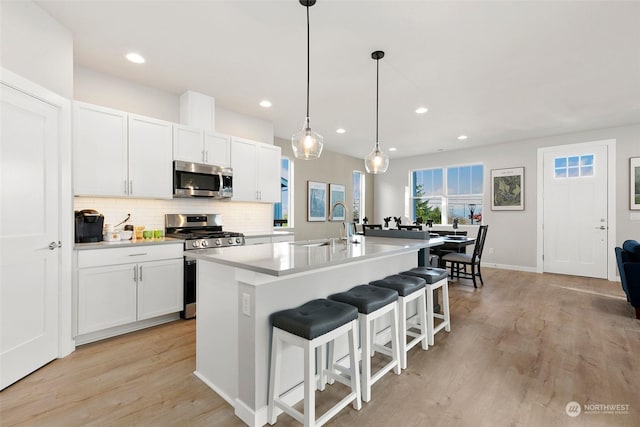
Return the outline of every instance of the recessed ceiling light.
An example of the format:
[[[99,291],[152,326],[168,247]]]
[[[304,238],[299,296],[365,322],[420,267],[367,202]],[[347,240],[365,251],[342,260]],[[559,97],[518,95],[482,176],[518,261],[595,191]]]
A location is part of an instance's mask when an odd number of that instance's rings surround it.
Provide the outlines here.
[[[336,131],[336,133],[340,134],[344,134],[346,131],[346,130],[342,128],[338,128]]]
[[[388,150],[391,152],[397,151],[397,148],[393,147],[390,147]]]
[[[420,107],[415,110],[415,112],[418,114],[423,114],[427,112],[428,112],[428,108],[424,107]]]
[[[461,135],[456,138],[459,140],[466,140],[468,137],[465,135]]]
[[[260,101],[259,105],[264,108],[269,108],[273,105],[272,104],[270,101],[266,100],[263,100],[261,101]]]
[[[126,54],[126,59],[133,63],[140,64],[145,63],[145,58],[143,57],[139,54],[134,52],[131,52]]]

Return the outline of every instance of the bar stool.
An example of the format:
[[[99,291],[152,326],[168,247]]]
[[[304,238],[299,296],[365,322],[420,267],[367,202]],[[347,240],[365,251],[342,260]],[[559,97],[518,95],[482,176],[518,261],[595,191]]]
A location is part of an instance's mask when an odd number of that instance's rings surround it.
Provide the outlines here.
[[[271,348],[271,359],[269,383],[268,412],[268,422],[273,425],[277,420],[276,407],[287,413],[305,426],[319,426],[323,424],[352,402],[355,409],[361,409],[361,395],[355,332],[357,326],[358,310],[350,305],[324,299],[316,299],[295,308],[273,313],[270,317],[273,334]],[[284,343],[304,348],[304,414],[282,401],[279,387],[283,347]],[[316,348],[322,349],[328,343],[345,334],[348,334],[350,362],[349,379],[333,372],[325,372],[322,362],[316,363]],[[315,392],[318,381],[316,377],[316,366],[320,379],[326,375],[350,387],[351,391],[348,395],[317,419],[315,415]]]
[[[447,273],[446,269],[426,267],[417,267],[399,274],[409,277],[418,277],[424,279],[426,283],[427,305],[427,330],[429,345],[434,346],[434,335],[443,329],[448,332],[450,331],[450,317]],[[442,287],[442,308],[443,314],[435,313],[433,306],[433,291]],[[444,320],[438,326],[434,328],[434,318],[438,318]]]
[[[361,348],[361,382],[362,400],[369,403],[371,394],[371,386],[387,373],[395,368],[395,374],[400,375],[398,331],[397,320],[398,294],[396,290],[370,285],[359,285],[345,292],[330,295],[328,299],[352,305],[358,309],[359,329]],[[381,345],[375,345],[375,320],[389,313],[391,321],[391,348]],[[373,349],[390,357],[391,361],[372,375],[371,370],[371,357],[374,353]],[[329,369],[341,369],[340,365],[336,367],[333,351],[333,345],[329,343]]]
[[[421,341],[423,350],[427,350],[428,346],[426,308],[425,279],[413,276],[392,275],[383,279],[370,282],[370,285],[396,290],[399,295],[398,301],[399,309],[399,345],[401,368],[406,370],[407,364],[407,352]],[[413,301],[417,301],[417,312],[415,317],[407,320],[407,306]],[[408,344],[406,341],[407,335],[413,338]],[[411,331],[411,329],[418,329],[418,333]]]

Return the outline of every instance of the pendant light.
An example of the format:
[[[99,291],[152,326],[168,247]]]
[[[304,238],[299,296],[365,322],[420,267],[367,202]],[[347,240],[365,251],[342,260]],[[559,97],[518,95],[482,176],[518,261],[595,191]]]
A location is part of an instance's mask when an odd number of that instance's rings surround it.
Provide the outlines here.
[[[323,147],[323,137],[319,134],[313,131],[310,126],[309,107],[309,77],[310,71],[309,50],[309,7],[315,4],[317,0],[299,0],[300,4],[306,7],[307,15],[307,70],[306,117],[302,130],[292,135],[292,147],[295,158],[307,160],[312,160],[320,157]]]
[[[379,149],[378,132],[378,107],[379,77],[379,60],[384,57],[384,51],[374,51],[371,55],[372,59],[376,60],[376,140],[374,150],[365,157],[365,168],[368,173],[377,174],[384,173],[387,171],[389,164],[389,157]]]

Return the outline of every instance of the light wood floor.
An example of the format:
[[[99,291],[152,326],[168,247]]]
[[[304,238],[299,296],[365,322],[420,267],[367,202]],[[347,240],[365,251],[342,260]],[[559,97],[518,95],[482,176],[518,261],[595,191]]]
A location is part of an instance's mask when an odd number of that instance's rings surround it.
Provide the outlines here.
[[[617,283],[558,275],[526,273],[486,268],[484,272],[486,286],[475,290],[468,280],[450,284],[452,332],[437,334],[435,346],[426,351],[415,348],[410,352],[407,370],[399,376],[388,374],[373,386],[373,399],[358,412],[348,407],[328,424],[334,426],[618,426],[640,426],[640,324]],[[62,360],[56,360],[0,393],[0,426],[242,426],[229,405],[191,374],[195,367],[195,321],[178,321],[173,323],[84,346]],[[570,400],[585,404],[629,404],[628,414],[582,414],[573,419],[566,415],[565,406]],[[318,411],[337,398],[341,385],[335,385],[318,394]],[[277,425],[287,426],[298,425],[291,418],[281,414]]]

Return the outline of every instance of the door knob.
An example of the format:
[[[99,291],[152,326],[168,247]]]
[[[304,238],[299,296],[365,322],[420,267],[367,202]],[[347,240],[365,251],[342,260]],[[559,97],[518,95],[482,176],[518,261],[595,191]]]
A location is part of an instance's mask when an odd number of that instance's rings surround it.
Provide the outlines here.
[[[48,246],[49,249],[52,250],[57,249],[55,248],[59,248],[63,245],[61,245],[61,241],[58,241],[57,243],[54,241],[52,241]]]

